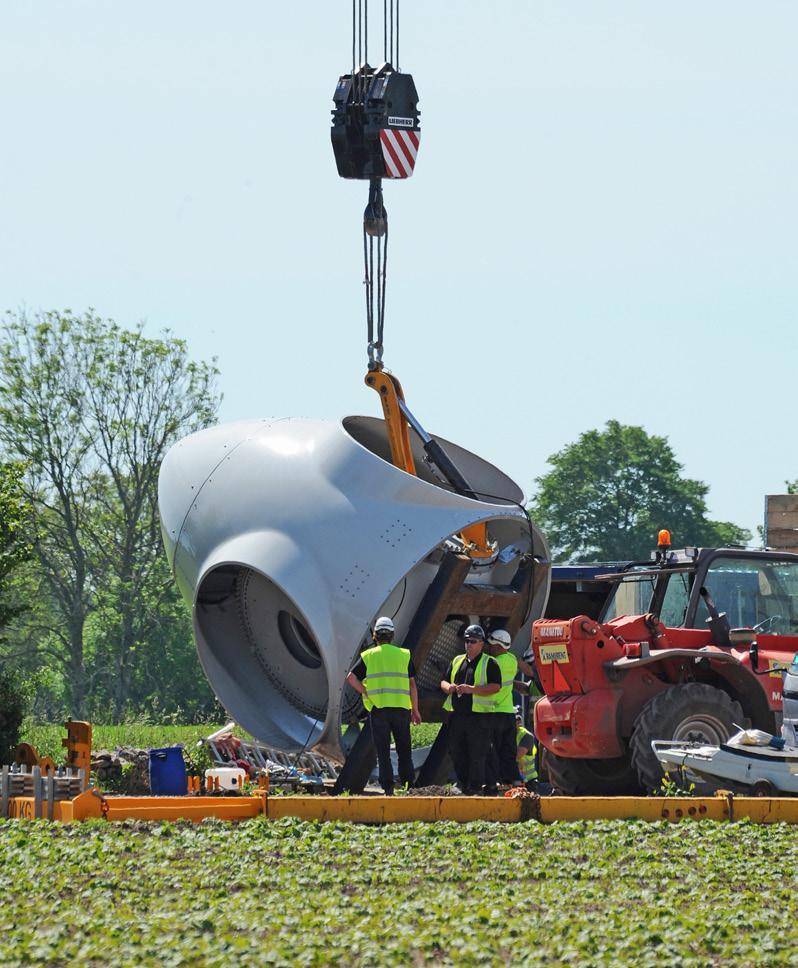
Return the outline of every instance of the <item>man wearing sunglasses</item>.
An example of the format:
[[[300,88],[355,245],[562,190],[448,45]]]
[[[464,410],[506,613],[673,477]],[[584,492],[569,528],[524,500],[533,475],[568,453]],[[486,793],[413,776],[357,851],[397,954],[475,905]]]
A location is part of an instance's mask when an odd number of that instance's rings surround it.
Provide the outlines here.
[[[495,694],[501,689],[502,675],[498,664],[484,652],[485,633],[481,625],[471,624],[464,632],[465,653],[455,656],[440,686],[446,697],[443,707],[451,712],[448,735],[449,749],[460,789],[466,795],[480,794],[484,785],[486,761],[490,745]]]

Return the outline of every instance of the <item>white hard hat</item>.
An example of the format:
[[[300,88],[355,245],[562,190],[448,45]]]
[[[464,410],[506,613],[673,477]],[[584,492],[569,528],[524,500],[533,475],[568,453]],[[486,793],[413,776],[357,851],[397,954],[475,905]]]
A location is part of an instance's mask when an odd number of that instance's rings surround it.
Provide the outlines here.
[[[374,628],[375,632],[385,631],[387,632],[394,633],[395,629],[393,621],[388,616],[382,616],[377,619]]]
[[[489,633],[488,638],[488,644],[497,645],[506,650],[511,648],[512,640],[510,635],[505,629],[499,629]]]

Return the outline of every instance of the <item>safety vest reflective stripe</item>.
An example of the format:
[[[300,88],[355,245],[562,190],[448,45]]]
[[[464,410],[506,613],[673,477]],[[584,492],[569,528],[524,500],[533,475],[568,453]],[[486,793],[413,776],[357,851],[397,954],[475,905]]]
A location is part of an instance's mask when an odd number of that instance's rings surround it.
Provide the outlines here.
[[[518,661],[515,655],[509,651],[494,657],[502,672],[502,686],[499,692],[491,697],[493,701],[493,711],[512,714],[514,710],[514,706],[512,694],[512,688],[518,669]]]
[[[481,696],[474,694],[472,698],[472,708],[473,712],[489,712],[493,711],[493,704],[494,696]],[[482,686],[487,685],[487,671],[489,659],[483,652],[480,657],[475,674],[475,684]]]
[[[362,655],[366,668],[366,676],[363,681],[365,692],[363,699],[364,706],[368,712],[375,708],[412,708],[409,675],[410,651],[391,644],[381,644],[365,651]]]
[[[472,694],[472,711],[481,713],[494,711],[494,696],[480,696]],[[482,653],[476,668],[474,677],[475,685],[482,686],[487,685],[487,672],[489,657]],[[463,653],[456,656],[452,662],[452,676],[454,680],[462,663],[467,656]],[[452,696],[448,695],[442,707],[449,711],[453,710]]]

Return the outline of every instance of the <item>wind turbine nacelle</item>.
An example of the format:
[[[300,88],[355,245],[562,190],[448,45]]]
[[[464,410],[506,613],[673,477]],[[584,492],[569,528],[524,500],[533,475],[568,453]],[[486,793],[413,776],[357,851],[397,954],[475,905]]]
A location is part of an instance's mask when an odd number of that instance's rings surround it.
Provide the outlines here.
[[[392,465],[385,424],[381,419],[353,416],[334,422],[295,418],[250,420],[218,426],[189,436],[170,449],[160,471],[159,496],[163,538],[181,593],[192,605],[194,634],[201,665],[217,697],[241,726],[265,743],[290,752],[313,747],[340,760],[342,723],[357,721],[362,700],[344,681],[379,614],[393,617],[399,644],[460,530],[485,521],[497,552],[488,561],[474,564],[466,579],[470,585],[509,586],[523,559],[535,558],[528,619],[513,642],[519,656],[528,648],[531,621],[543,613],[549,588],[548,548],[519,505],[524,496],[515,483],[490,463],[441,438],[440,442],[483,502],[456,495],[431,469],[417,440],[413,444],[418,477]],[[464,616],[448,617],[417,680],[422,696],[442,700],[438,687],[442,670],[461,647],[456,632]]]

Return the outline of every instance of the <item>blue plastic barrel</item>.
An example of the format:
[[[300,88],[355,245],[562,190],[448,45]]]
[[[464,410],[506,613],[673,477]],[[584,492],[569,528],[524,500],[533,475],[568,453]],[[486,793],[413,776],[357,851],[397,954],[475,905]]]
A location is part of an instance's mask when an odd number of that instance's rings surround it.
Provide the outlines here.
[[[182,747],[169,747],[171,748],[153,749],[149,750],[149,771],[150,787],[152,795],[169,796],[182,796],[187,794],[187,777]]]

